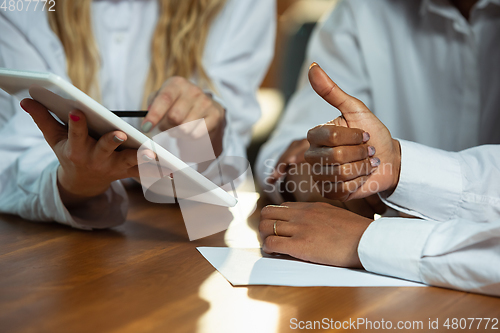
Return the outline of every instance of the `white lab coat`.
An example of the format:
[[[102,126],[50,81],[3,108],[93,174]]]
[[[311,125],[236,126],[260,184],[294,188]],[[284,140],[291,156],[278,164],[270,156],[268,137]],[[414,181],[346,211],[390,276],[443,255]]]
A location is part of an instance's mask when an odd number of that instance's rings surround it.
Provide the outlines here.
[[[56,172],[59,163],[30,116],[19,107],[19,102],[0,90],[0,212],[17,214],[27,219],[39,221],[55,221],[84,229],[109,227],[125,222],[128,203],[126,194],[120,182],[114,182],[106,193],[85,206],[69,212],[62,203],[58,193]],[[213,82],[218,94],[217,100],[226,108],[227,126],[223,143],[223,156],[246,156],[245,151],[251,137],[251,126],[260,118],[260,110],[256,97],[256,92],[266,72],[274,51],[275,23],[275,0],[229,0],[210,28],[203,60],[207,72]],[[99,77],[103,105],[111,109],[140,109],[142,100],[143,88],[150,62],[150,42],[158,15],[157,1],[153,0],[138,1],[96,1],[92,2],[93,28],[100,51],[102,65]],[[49,71],[69,80],[66,71],[65,55],[61,43],[49,27],[46,13],[41,11],[37,11],[9,12],[0,11],[0,67],[39,71]],[[136,126],[140,120],[135,120]]]
[[[272,197],[279,202],[281,197],[272,191],[274,187],[264,182],[279,158],[292,141],[305,138],[310,128],[336,118],[340,113],[324,101],[312,90],[306,76],[308,65],[315,60],[343,90],[364,102],[389,129],[394,137],[416,142],[449,151],[458,151],[482,144],[500,143],[500,65],[500,0],[480,0],[473,8],[470,23],[449,2],[438,0],[350,0],[340,2],[334,10],[314,32],[309,45],[299,88],[289,103],[282,120],[271,138],[261,150],[256,168],[260,183],[265,192],[273,192]]]
[[[394,193],[383,200],[391,207],[424,219],[389,218],[384,216],[371,224],[362,236],[358,249],[359,258],[366,270],[377,273],[425,283],[431,285],[500,296],[500,145],[488,145],[472,148],[458,153],[448,152],[406,141],[400,140],[402,155],[401,170],[399,183]]]

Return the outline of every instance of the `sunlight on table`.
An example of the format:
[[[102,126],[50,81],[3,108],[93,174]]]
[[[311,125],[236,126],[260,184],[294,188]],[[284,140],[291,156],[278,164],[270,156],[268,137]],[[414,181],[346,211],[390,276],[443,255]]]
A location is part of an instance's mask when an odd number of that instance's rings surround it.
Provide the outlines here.
[[[254,192],[240,192],[238,197],[239,203],[239,210],[230,209],[233,214],[233,219],[226,232],[224,238],[225,242],[228,247],[249,248],[259,248],[261,247],[258,234],[258,225],[252,225],[249,223],[248,216],[252,214],[259,198],[259,194]]]
[[[272,303],[251,299],[248,295],[248,288],[234,287],[217,272],[213,272],[200,287],[199,296],[202,299],[210,303],[210,309],[198,320],[197,327],[197,333],[228,332],[237,332],[241,333],[248,332],[254,333],[277,332],[280,319],[280,309],[278,305]]]

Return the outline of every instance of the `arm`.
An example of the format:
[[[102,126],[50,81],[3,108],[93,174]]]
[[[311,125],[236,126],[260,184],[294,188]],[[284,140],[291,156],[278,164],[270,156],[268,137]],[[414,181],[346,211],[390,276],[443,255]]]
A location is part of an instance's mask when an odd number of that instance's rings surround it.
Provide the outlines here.
[[[45,140],[43,134],[28,113],[24,112],[19,106],[19,102],[4,92],[0,90],[0,135],[2,139],[0,143],[0,198],[0,212],[20,215],[24,218],[37,221],[55,221],[81,229],[102,228],[118,225],[125,221],[128,203],[126,193],[120,182],[112,182],[110,187],[99,195],[81,205],[70,207],[65,205],[65,197],[61,195],[58,179],[59,161],[50,146]],[[0,29],[6,33],[0,35],[0,67],[40,71],[51,71],[53,67],[47,67],[47,62],[22,33],[11,24],[4,16],[0,14]]]
[[[455,219],[443,222],[398,218],[382,218],[370,224],[364,233],[359,244],[358,252],[361,263],[366,270],[377,273],[425,283],[430,285],[486,294],[500,296],[500,239],[500,219],[485,223],[463,219]]]
[[[498,146],[477,147],[460,153],[449,153],[416,145],[412,149],[403,141],[401,145],[405,162],[401,163],[401,151],[395,148],[394,141],[382,123],[359,101],[346,94],[329,79],[316,65],[310,72],[312,86],[331,104],[339,107],[344,116],[336,126],[322,127],[326,133],[337,133],[329,138],[338,138],[339,129],[352,124],[372,133],[372,139],[381,160],[391,166],[386,170],[376,169],[357,190],[346,195],[363,194],[363,187],[370,184],[379,184],[379,190],[391,192],[403,202],[407,199],[398,190],[399,185],[409,184],[416,185],[410,189],[417,191],[415,201],[407,202],[425,213],[428,205],[431,214],[437,214],[436,209],[445,208],[442,218],[446,218],[446,213],[462,214],[462,218],[448,217],[447,221],[389,218],[384,218],[374,221],[332,206],[319,204],[291,203],[265,207],[262,211],[259,229],[264,242],[263,250],[268,253],[282,253],[313,262],[346,267],[362,267],[373,272],[422,282],[432,285],[500,296],[500,241],[499,199]],[[339,145],[334,149],[341,149],[343,158],[356,155],[357,149],[350,146]],[[320,131],[315,131],[311,145],[317,144],[318,148],[325,137]],[[329,172],[330,182],[348,176],[337,170],[333,176]],[[413,165],[400,174],[398,170],[411,161]],[[411,173],[411,167],[422,168]],[[335,158],[335,154],[324,157],[327,159]],[[311,152],[318,152],[313,149],[306,158],[311,158]]]
[[[207,44],[207,71],[215,86],[214,95],[226,109],[226,119],[227,123],[223,141],[223,156],[231,156],[246,157],[246,147],[250,144],[252,127],[260,117],[260,107],[256,98],[256,94],[268,69],[274,53],[274,46],[276,30],[276,1],[262,0],[230,0],[209,37]],[[223,40],[217,40],[217,36],[223,36]]]
[[[253,124],[260,118],[260,108],[256,96],[257,91],[265,75],[273,55],[275,34],[275,1],[267,0],[229,0],[210,28],[204,52],[204,67],[213,84],[214,91],[201,93],[201,89],[185,79],[175,78],[175,85],[170,85],[168,80],[153,102],[144,123],[151,121],[154,125],[161,119],[155,131],[166,130],[190,120],[204,118],[210,135],[215,156],[219,163],[206,164],[206,151],[198,153],[199,147],[191,147],[188,152],[176,148],[178,142],[161,143],[168,146],[170,151],[183,160],[190,159],[199,165],[198,170],[208,178],[217,183],[220,174],[219,167],[225,170],[235,170],[240,175],[249,167],[246,158],[246,149],[251,139],[251,131]],[[164,103],[165,100],[172,100],[171,95],[177,96],[175,90],[182,86],[187,93],[180,93],[176,103],[192,104],[195,98],[203,98],[208,106],[207,112],[193,108],[188,112],[184,112],[187,116],[172,123],[170,115],[172,108]],[[180,145],[189,146],[191,140],[177,140]],[[210,114],[218,114],[217,118]],[[176,111],[181,110],[180,104]],[[218,127],[217,123],[224,125]],[[193,157],[186,156],[198,155]]]
[[[500,190],[498,186],[500,179],[500,145],[490,145],[471,148],[458,153],[454,152],[448,152],[401,140],[401,168],[399,182],[394,192],[384,200],[389,205],[396,209],[414,216],[441,221],[460,218],[473,220],[479,222],[491,221],[500,217]]]
[[[281,203],[282,199],[275,181],[284,175],[288,163],[295,160],[290,160],[290,154],[284,153],[293,141],[305,139],[309,129],[319,124],[327,122],[337,117],[340,113],[332,107],[313,91],[307,79],[308,67],[313,60],[324,66],[326,72],[342,81],[349,93],[365,101],[370,104],[371,100],[370,83],[361,49],[356,23],[356,17],[350,1],[341,1],[323,23],[316,28],[311,37],[307,51],[306,61],[299,80],[298,89],[290,100],[281,120],[269,141],[265,144],[261,150],[256,164],[258,181],[263,189],[274,201]],[[309,145],[305,145],[299,152],[298,160],[303,160],[303,154]],[[282,168],[275,168],[281,164]]]

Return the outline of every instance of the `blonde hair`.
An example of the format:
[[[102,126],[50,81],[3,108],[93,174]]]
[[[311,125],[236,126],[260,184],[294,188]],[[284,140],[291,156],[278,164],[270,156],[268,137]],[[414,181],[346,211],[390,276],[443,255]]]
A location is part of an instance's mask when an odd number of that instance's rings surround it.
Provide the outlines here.
[[[147,80],[145,85],[143,99],[144,105],[149,94],[159,89],[168,78],[174,76],[181,76],[188,79],[195,76],[204,84],[211,86],[211,81],[203,66],[203,55],[209,29],[213,21],[224,5],[227,0],[158,0],[160,13],[151,44],[151,62]],[[48,12],[49,23],[52,29],[59,38],[65,50],[68,74],[74,85],[94,98],[100,99],[100,91],[98,83],[98,70],[100,66],[100,58],[99,51],[92,32],[91,19],[91,0],[58,0],[54,11]]]

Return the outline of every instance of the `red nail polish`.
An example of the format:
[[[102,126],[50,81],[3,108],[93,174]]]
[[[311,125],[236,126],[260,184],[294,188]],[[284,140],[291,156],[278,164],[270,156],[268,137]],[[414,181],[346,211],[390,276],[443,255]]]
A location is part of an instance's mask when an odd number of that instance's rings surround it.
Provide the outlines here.
[[[23,102],[21,100],[20,105],[21,107],[25,112],[29,113],[29,111],[23,106]]]
[[[72,115],[72,114],[69,116],[72,121],[77,122],[80,120],[80,117],[76,115]]]

